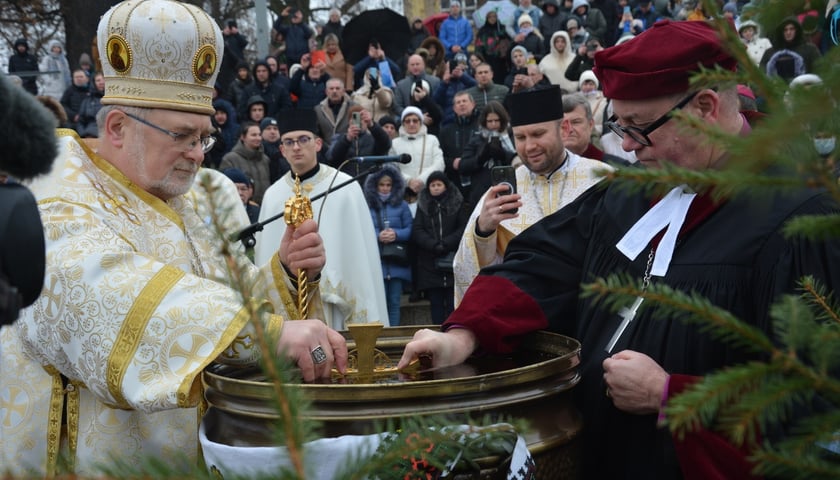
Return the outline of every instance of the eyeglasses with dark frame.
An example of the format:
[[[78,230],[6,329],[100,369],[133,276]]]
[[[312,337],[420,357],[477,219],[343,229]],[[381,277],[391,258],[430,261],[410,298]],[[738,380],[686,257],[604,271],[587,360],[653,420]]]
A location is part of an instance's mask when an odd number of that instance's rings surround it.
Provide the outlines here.
[[[648,135],[669,121],[672,117],[672,113],[685,107],[700,91],[695,91],[686,97],[664,114],[643,129],[631,126],[622,126],[613,120],[617,117],[613,116],[606,124],[609,129],[623,139],[626,133],[632,140],[644,146],[651,146],[652,143]]]
[[[203,153],[208,153],[212,148],[217,140],[211,136],[200,136],[174,132],[154,124],[133,114],[127,112],[123,112],[127,116],[132,119],[167,135],[173,139],[179,149],[185,153],[191,151],[200,145]]]
[[[293,139],[289,138],[281,140],[282,145],[287,148],[292,149],[297,143],[302,148],[306,147],[314,138],[314,137],[304,135],[297,138],[298,139]]]

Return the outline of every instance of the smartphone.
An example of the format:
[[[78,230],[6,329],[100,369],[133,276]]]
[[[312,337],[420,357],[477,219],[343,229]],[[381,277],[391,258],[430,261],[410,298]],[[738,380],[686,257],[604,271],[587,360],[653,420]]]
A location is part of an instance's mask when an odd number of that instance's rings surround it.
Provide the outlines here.
[[[630,6],[624,6],[623,13],[626,14],[631,13],[631,10]]]
[[[368,71],[369,75],[371,79],[378,79],[379,75],[379,70],[376,68],[369,68]]]
[[[351,118],[353,124],[361,128],[361,123],[360,112],[357,111],[352,113]]]
[[[420,89],[422,89],[422,79],[416,79],[414,88],[415,90]]]
[[[510,166],[496,166],[491,168],[491,182],[493,186],[498,185],[504,185],[508,187],[508,191],[499,195],[508,195],[517,193],[517,185],[515,171],[514,167]],[[507,210],[506,213],[517,213],[518,209]]]

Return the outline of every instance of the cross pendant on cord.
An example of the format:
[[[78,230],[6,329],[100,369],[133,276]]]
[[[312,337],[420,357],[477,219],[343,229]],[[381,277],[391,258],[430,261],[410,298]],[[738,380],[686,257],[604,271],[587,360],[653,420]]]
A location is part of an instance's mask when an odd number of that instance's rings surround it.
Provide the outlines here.
[[[634,319],[637,312],[644,299],[643,297],[638,297],[629,308],[625,307],[618,312],[622,320],[606,347],[606,352],[611,353],[616,344],[623,334],[629,325]]]

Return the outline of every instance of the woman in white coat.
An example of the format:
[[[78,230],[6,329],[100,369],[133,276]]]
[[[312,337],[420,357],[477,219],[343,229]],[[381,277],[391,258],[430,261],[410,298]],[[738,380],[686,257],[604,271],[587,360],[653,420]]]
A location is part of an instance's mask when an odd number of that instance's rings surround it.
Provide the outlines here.
[[[553,33],[550,42],[550,53],[542,58],[539,64],[539,68],[552,84],[559,85],[564,93],[572,93],[578,90],[578,82],[568,80],[565,76],[566,69],[575,57],[575,53],[572,51],[570,38],[567,32],[562,30]]]
[[[56,99],[60,101],[65,91],[71,84],[71,71],[62,44],[57,40],[53,40],[48,43],[49,50],[47,55],[43,57],[38,68],[42,72],[56,72],[41,75],[42,87],[42,94]]]
[[[412,195],[416,200],[416,195],[424,188],[428,177],[434,171],[443,171],[445,167],[443,155],[438,138],[427,132],[427,128],[423,123],[423,113],[418,107],[410,106],[404,109],[401,115],[401,125],[399,131],[399,136],[393,139],[390,154],[395,155],[408,154],[412,157],[408,164],[397,164],[405,180],[407,187],[406,193],[410,204]]]

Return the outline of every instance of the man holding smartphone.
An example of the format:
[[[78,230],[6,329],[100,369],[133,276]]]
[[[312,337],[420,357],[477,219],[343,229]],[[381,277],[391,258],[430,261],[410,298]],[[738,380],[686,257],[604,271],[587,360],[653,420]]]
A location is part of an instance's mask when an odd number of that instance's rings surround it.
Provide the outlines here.
[[[455,306],[459,304],[468,286],[483,267],[501,262],[508,242],[526,228],[570,202],[601,179],[596,172],[610,167],[596,160],[581,157],[565,149],[562,141],[563,107],[560,87],[554,85],[548,88],[510,94],[510,117],[517,153],[522,163],[515,171],[515,183],[509,179],[490,188],[477,204],[468,222],[454,261],[455,293]],[[512,183],[518,185],[518,193],[509,193],[509,187],[501,183]]]

